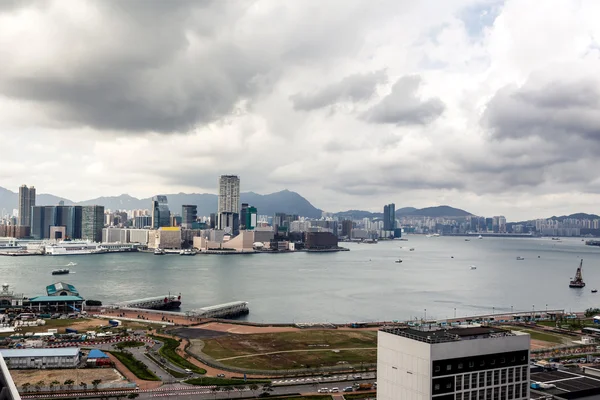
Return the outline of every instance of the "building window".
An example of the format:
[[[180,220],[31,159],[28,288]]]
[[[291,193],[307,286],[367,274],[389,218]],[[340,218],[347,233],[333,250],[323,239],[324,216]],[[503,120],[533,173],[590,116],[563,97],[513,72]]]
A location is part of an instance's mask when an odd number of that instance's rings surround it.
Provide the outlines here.
[[[462,388],[462,375],[458,375],[456,378],[456,390],[461,390]]]
[[[437,365],[436,367],[435,365],[434,372],[440,372],[441,369],[439,365]]]
[[[440,389],[440,384],[435,384],[434,387],[434,391],[439,391]]]
[[[480,372],[479,375],[479,387],[483,387],[485,384],[485,372]]]
[[[490,388],[489,387],[486,391],[486,400],[492,400],[492,389]]]
[[[494,400],[500,400],[500,392],[499,387],[496,387],[492,390],[494,390]]]
[[[526,367],[522,367],[521,374],[521,381],[526,381],[527,379],[527,369]]]
[[[504,368],[501,372],[501,384],[506,384],[506,376],[507,372]]]
[[[494,385],[498,385],[499,383],[499,372],[500,371],[496,370],[494,372]]]
[[[474,361],[470,361],[469,364],[469,368],[474,368],[475,364]]]
[[[451,364],[447,364],[446,366],[446,370],[449,371],[453,370],[452,369],[452,365]]]
[[[486,384],[487,386],[491,386],[492,384],[492,376],[493,372],[491,371],[487,371],[486,374]]]
[[[508,388],[508,400],[510,400],[514,399],[514,387],[513,385],[509,385]]]
[[[477,386],[477,374],[475,373],[473,374],[471,374],[471,388],[476,388]]]
[[[509,368],[508,371],[508,383],[513,383],[514,379],[514,368]]]
[[[455,394],[455,400],[463,400],[462,395],[462,393],[459,393]]]
[[[528,384],[529,383],[525,382],[521,384],[521,393],[523,397],[527,392],[527,388]]]
[[[458,365],[458,369],[461,370],[463,369],[463,363],[459,363]]]
[[[484,400],[485,398],[485,390],[479,390],[479,393],[478,400]]]

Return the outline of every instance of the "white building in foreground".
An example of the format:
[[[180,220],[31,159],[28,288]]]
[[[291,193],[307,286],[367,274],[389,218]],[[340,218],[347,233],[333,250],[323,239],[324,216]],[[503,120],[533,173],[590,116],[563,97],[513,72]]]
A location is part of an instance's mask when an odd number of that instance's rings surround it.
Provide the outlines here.
[[[377,400],[500,400],[529,399],[529,356],[530,338],[528,334],[487,327],[474,327],[470,328],[460,328],[419,330],[411,328],[384,328],[378,332]]]
[[[41,348],[19,349],[0,349],[0,354],[4,359],[7,365],[11,369],[37,369],[64,368],[74,368],[78,365],[80,358],[80,352],[78,347],[66,347],[64,348]]]

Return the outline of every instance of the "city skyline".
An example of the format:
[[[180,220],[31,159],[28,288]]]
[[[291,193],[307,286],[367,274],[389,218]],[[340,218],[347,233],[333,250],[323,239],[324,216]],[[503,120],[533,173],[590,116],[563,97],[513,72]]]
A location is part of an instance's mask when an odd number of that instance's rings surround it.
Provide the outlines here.
[[[58,193],[74,200],[126,192],[147,198],[157,193],[214,192],[214,177],[232,171],[243,172],[244,189],[266,194],[285,188],[301,193],[322,209],[336,211],[357,207],[372,210],[391,200],[400,205],[428,206],[448,204],[484,215],[503,214],[515,220],[580,211],[595,212],[600,201],[597,179],[598,120],[594,117],[600,90],[597,23],[591,18],[600,6],[592,2],[550,1],[450,0],[442,4],[382,0],[376,7],[362,1],[329,2],[315,21],[312,8],[302,3],[251,2],[242,4],[181,2],[145,5],[133,2],[20,1],[0,10],[0,39],[3,43],[3,73],[0,79],[0,139],[4,152],[0,163],[2,187],[16,188],[24,182],[44,182],[43,192]],[[55,36],[46,35],[50,27],[57,27]],[[123,37],[138,38],[134,41],[116,40]]]

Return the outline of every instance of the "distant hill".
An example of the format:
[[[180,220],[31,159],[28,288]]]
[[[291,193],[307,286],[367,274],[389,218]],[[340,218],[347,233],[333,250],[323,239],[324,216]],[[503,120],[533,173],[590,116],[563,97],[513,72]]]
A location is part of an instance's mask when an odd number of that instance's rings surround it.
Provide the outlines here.
[[[439,217],[462,217],[471,215],[469,212],[459,209],[447,206],[438,206],[436,207],[430,207],[419,209],[412,207],[406,207],[396,210],[396,214],[397,218],[408,216]],[[383,213],[377,213],[359,210],[351,210],[342,212],[334,214],[339,218],[349,219],[376,218],[383,218]]]
[[[559,216],[553,216],[546,219],[551,219],[555,220],[562,221],[565,219],[592,219],[590,220],[596,219],[600,219],[600,216],[594,214],[580,213],[575,213],[575,214]]]
[[[273,215],[277,212],[281,212],[313,218],[321,218],[322,211],[313,206],[310,202],[297,193],[288,190],[284,190],[279,192],[263,195],[251,192],[241,193],[241,202],[256,207],[259,214],[268,215]],[[149,209],[151,205],[151,198],[138,199],[127,194],[117,196],[101,197],[76,203],[70,200],[47,194],[38,194],[36,200],[36,205],[55,205],[62,200],[67,205],[103,205],[106,209],[117,210]],[[191,194],[179,193],[177,194],[166,194],[170,210],[174,213],[181,214],[181,206],[185,204],[198,205],[198,215],[207,216],[217,211],[217,202],[218,196],[213,194]],[[0,186],[0,212],[3,207],[9,215],[12,210],[18,208],[18,194]]]

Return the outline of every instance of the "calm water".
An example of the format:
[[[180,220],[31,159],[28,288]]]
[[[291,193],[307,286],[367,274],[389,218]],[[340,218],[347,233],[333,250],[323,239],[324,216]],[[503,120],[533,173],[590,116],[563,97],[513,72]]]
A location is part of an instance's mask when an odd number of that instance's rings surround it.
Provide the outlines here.
[[[544,239],[473,239],[468,242],[458,237],[427,238],[422,236],[408,236],[409,241],[382,242],[374,245],[344,243],[352,251],[326,254],[261,254],[242,256],[157,256],[143,253],[56,257],[0,257],[0,281],[9,283],[14,290],[29,296],[45,294],[45,286],[59,280],[74,284],[85,298],[100,300],[107,303],[181,291],[184,310],[239,300],[248,301],[251,311],[247,319],[259,322],[339,322],[405,319],[423,316],[426,308],[428,318],[453,317],[455,307],[458,316],[483,314],[501,310],[540,310],[546,307],[579,310],[599,305],[600,294],[591,294],[591,288],[600,288],[600,248],[587,246],[579,239],[564,239],[560,242]],[[584,279],[588,285],[584,290],[568,289],[568,281],[575,274],[580,258],[584,259]],[[77,263],[69,276],[51,276],[51,270],[66,265],[70,260]],[[517,256],[525,257],[525,261],[516,261]],[[400,257],[404,262],[400,264],[393,262]],[[478,266],[476,270],[470,270],[470,265]]]

